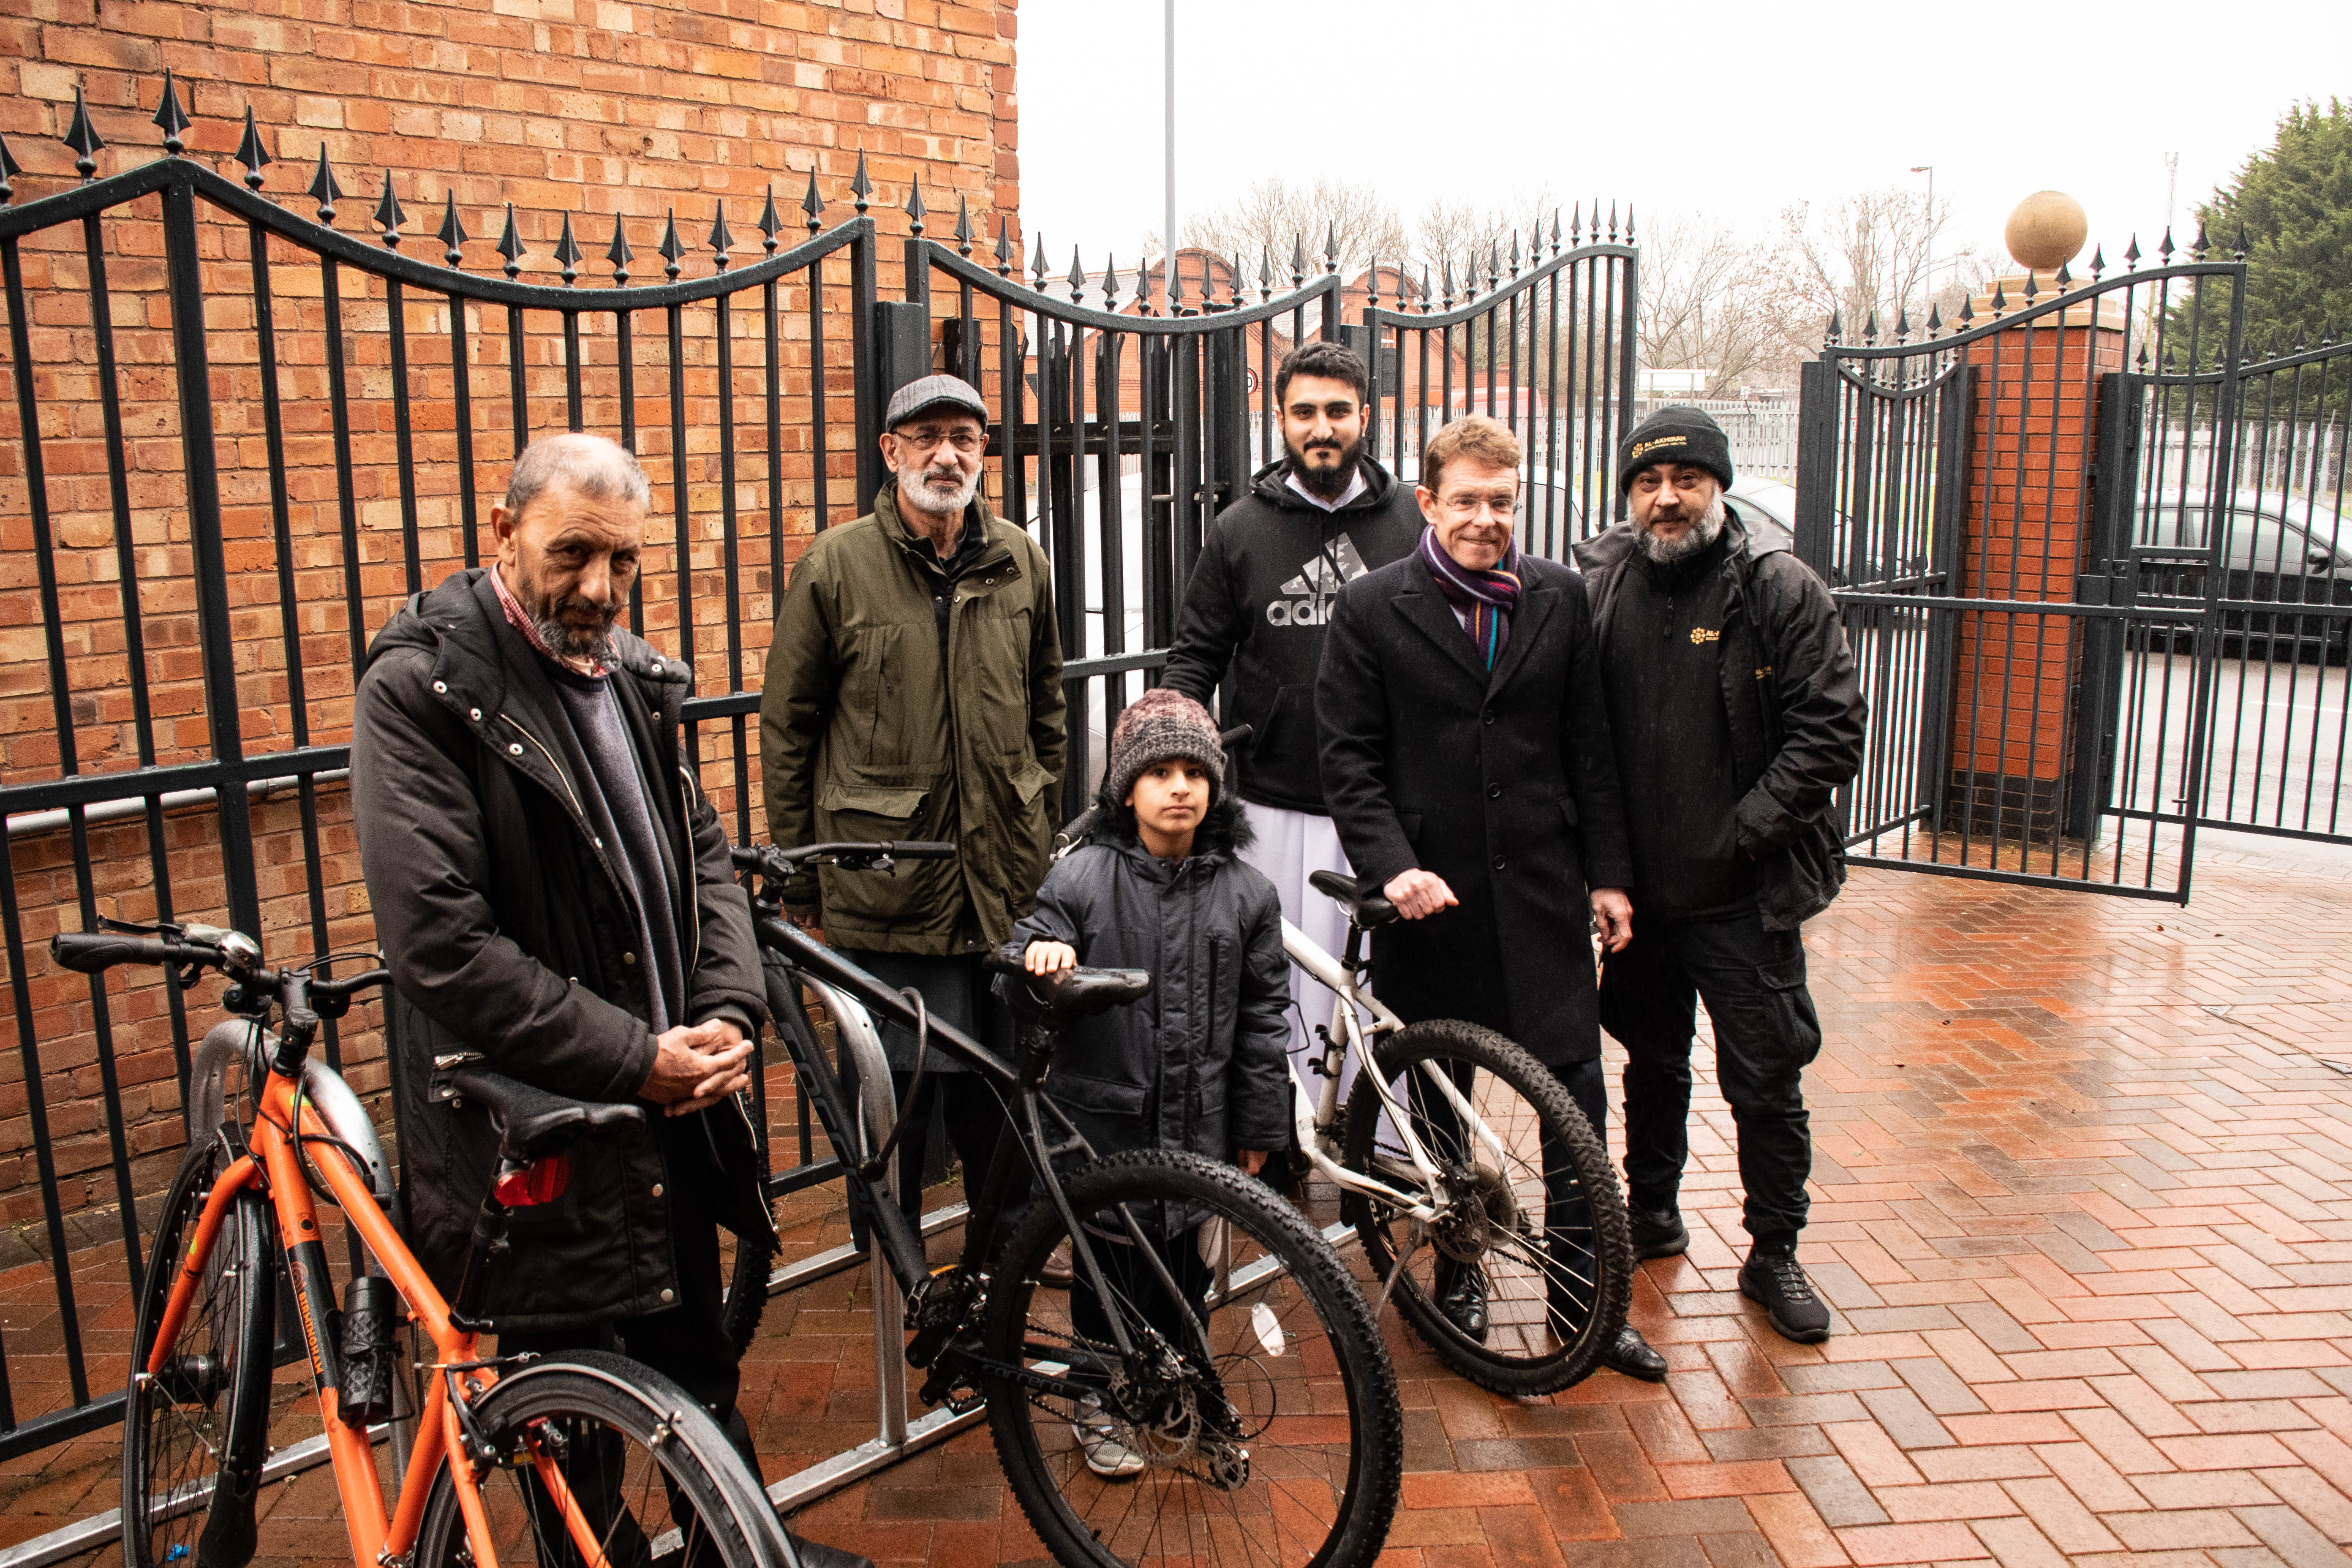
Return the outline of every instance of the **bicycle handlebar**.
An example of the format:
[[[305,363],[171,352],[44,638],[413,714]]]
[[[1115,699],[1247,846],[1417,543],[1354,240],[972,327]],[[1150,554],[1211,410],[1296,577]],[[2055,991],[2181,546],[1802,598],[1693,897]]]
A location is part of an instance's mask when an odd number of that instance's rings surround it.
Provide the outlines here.
[[[954,844],[933,841],[826,842],[788,849],[769,846],[731,846],[730,857],[735,867],[779,878],[788,877],[806,864],[833,865],[850,869],[885,869],[895,860],[932,860],[955,858],[960,852]]]
[[[256,993],[278,996],[295,974],[303,977],[303,992],[312,1004],[339,1002],[367,987],[389,983],[389,970],[376,966],[340,980],[301,970],[287,971],[262,967],[259,945],[242,933],[209,926],[191,925],[180,928],[176,936],[148,935],[124,931],[58,932],[50,941],[51,956],[61,967],[92,975],[126,963],[218,969]]]

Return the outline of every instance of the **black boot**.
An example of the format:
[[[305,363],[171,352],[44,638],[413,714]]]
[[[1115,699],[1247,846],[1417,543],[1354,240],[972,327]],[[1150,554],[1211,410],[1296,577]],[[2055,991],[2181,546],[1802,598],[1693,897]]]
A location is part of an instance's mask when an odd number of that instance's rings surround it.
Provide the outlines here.
[[[1629,1219],[1633,1255],[1637,1260],[1681,1255],[1688,1249],[1688,1234],[1675,1204],[1671,1200],[1656,1209],[1629,1205]]]
[[[1474,1263],[1462,1263],[1440,1255],[1434,1275],[1435,1295],[1440,1312],[1456,1328],[1474,1342],[1484,1344],[1488,1333],[1487,1291],[1482,1270]]]
[[[1741,1293],[1765,1307],[1773,1327],[1785,1338],[1798,1343],[1817,1343],[1830,1337],[1832,1320],[1829,1307],[1813,1289],[1796,1258],[1793,1241],[1769,1246],[1760,1243],[1753,1247],[1738,1276]]]

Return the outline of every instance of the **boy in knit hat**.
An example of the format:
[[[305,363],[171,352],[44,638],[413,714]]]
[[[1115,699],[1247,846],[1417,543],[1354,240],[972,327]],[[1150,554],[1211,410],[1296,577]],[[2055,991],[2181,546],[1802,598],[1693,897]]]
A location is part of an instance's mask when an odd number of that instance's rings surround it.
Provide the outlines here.
[[[1255,1173],[1289,1139],[1288,981],[1276,889],[1237,856],[1251,836],[1241,805],[1224,794],[1224,758],[1213,722],[1197,701],[1158,688],[1127,709],[1112,730],[1096,830],[1047,873],[1033,913],[1015,923],[1013,941],[1029,973],[1045,976],[1076,965],[1148,970],[1155,984],[1145,1001],[1073,1023],[1064,1035],[1045,1088],[1099,1154],[1154,1147],[1189,1150]],[[1182,1319],[1123,1237],[1096,1237],[1095,1250],[1113,1285],[1171,1340]],[[1094,1409],[1073,1424],[1090,1468],[1108,1479],[1132,1476],[1144,1467],[1110,1415]],[[1211,1276],[1190,1229],[1156,1239],[1157,1248],[1197,1314]],[[1111,1338],[1094,1290],[1072,1290],[1073,1331],[1083,1338]],[[1025,983],[1008,975],[996,984],[1018,1016],[1038,1010]]]

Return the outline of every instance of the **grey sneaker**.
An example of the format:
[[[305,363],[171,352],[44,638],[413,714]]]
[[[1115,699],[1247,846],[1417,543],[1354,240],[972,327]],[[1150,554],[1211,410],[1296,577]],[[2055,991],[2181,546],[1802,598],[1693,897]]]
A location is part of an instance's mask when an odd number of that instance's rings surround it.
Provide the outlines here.
[[[1075,1407],[1072,1431],[1090,1471],[1105,1479],[1127,1479],[1146,1468],[1146,1460],[1120,1440],[1121,1424],[1103,1411],[1098,1398],[1090,1396]]]
[[[1830,1308],[1812,1289],[1792,1249],[1789,1251],[1751,1251],[1738,1276],[1742,1294],[1764,1306],[1774,1329],[1785,1338],[1798,1343],[1817,1343],[1830,1337],[1832,1322]]]

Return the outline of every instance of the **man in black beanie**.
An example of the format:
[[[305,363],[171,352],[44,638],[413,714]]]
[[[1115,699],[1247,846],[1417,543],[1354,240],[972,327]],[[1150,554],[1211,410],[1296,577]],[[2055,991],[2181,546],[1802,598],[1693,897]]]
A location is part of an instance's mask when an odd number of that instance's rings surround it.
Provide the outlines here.
[[[1821,1049],[1821,1027],[1807,988],[1800,925],[1832,900],[1843,879],[1843,844],[1832,798],[1859,763],[1865,712],[1853,661],[1827,587],[1793,555],[1750,536],[1723,496],[1735,476],[1725,432],[1701,409],[1662,408],[1631,433],[1620,448],[1619,480],[1633,516],[1575,550],[1591,601],[1631,840],[1635,914],[1632,943],[1608,958],[1599,997],[1601,1024],[1625,1046],[1626,1176],[1637,1257],[1674,1256],[1689,1245],[1676,1198],[1686,1155],[1696,1000],[1704,998],[1715,1033],[1718,1086],[1733,1110],[1750,1251],[1738,1279],[1784,1337],[1804,1343],[1827,1338],[1832,1318],[1796,1259],[1796,1238],[1806,1219],[1811,1144],[1801,1074]]]

